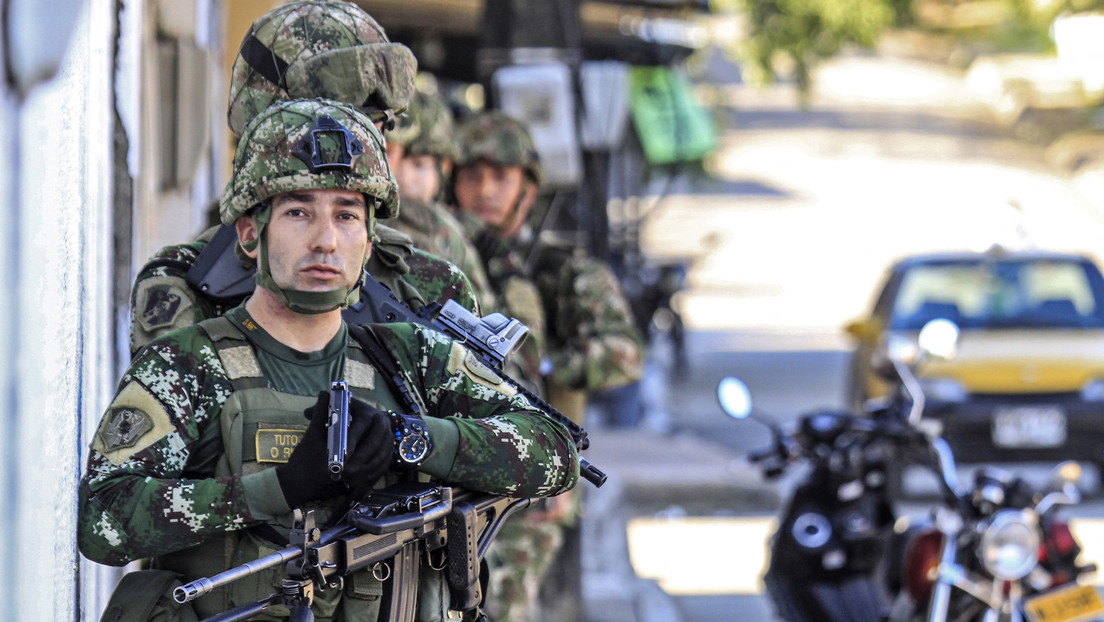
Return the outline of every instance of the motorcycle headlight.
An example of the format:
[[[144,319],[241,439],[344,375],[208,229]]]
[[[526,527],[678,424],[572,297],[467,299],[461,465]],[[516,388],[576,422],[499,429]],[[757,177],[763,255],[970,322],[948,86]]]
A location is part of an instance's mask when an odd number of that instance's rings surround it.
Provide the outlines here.
[[[1099,402],[1104,401],[1104,379],[1098,379],[1087,382],[1083,386],[1080,393],[1082,401],[1093,402]]]
[[[1036,517],[1031,512],[1014,510],[1004,510],[996,514],[982,535],[979,553],[984,566],[998,580],[1013,581],[1023,578],[1037,565],[1040,540]]]
[[[921,382],[926,398],[935,401],[953,403],[963,402],[967,399],[968,395],[967,391],[964,385],[957,380],[950,378],[933,378],[926,379]]]

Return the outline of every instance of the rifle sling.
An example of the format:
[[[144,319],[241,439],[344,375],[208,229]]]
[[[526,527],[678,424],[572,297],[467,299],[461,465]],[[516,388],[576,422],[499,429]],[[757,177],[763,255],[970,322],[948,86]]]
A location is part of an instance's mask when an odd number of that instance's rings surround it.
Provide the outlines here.
[[[411,414],[424,417],[425,414],[421,406],[415,398],[409,385],[404,379],[395,360],[387,351],[375,333],[370,329],[357,325],[348,325],[349,335],[361,346],[369,360],[380,370],[386,381]]]

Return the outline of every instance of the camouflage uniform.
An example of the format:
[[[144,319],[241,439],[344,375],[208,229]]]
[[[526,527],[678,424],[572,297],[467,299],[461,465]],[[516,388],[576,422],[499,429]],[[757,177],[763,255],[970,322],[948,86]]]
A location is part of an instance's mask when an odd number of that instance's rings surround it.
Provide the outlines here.
[[[243,42],[233,68],[227,115],[230,129],[238,136],[249,120],[274,103],[290,99],[324,97],[353,104],[374,119],[393,123],[395,115],[405,109],[414,92],[415,58],[404,45],[389,42],[380,25],[359,7],[343,0],[296,0],[274,8],[255,21]],[[157,336],[217,315],[241,301],[216,301],[194,290],[184,278],[215,231],[207,231],[192,243],[161,248],[139,272],[132,288],[131,355]],[[412,248],[409,239],[381,225],[368,271],[417,311],[419,303],[454,299],[478,314],[474,291],[467,277],[453,264]]]
[[[82,554],[94,561],[119,566],[137,558],[154,557],[154,566],[181,571],[198,568],[221,570],[269,552],[275,546],[261,527],[285,534],[291,511],[274,467],[287,461],[306,425],[297,425],[319,386],[293,386],[285,376],[270,374],[273,359],[261,357],[273,341],[240,306],[223,316],[166,335],[143,348],[124,376],[95,436],[79,492],[78,541]],[[415,324],[389,324],[370,327],[393,358],[424,408],[435,450],[421,468],[421,476],[490,493],[523,496],[549,496],[570,489],[578,479],[578,458],[569,434],[447,336]],[[382,156],[382,139],[367,118],[349,106],[315,100],[282,103],[258,117],[247,128],[221,206],[224,224],[280,192],[320,187],[361,191],[369,200],[368,230],[375,224],[371,211],[386,212],[395,201],[393,179]],[[348,380],[359,399],[382,410],[398,410],[402,403],[342,327],[325,351],[337,376]],[[356,154],[346,173],[298,164],[288,151],[311,133],[303,120],[336,119],[356,149],[370,144],[376,158]],[[375,619],[381,587],[368,571],[352,575],[343,591],[320,592],[313,608],[319,620]],[[273,576],[262,575],[200,599],[195,605],[200,616],[269,595]],[[419,620],[442,620],[448,597],[442,598],[440,576],[428,572],[419,592]],[[281,287],[266,283],[266,224],[258,228],[262,287]],[[308,504],[333,513],[347,501],[337,498]],[[298,304],[294,290],[285,290],[285,305]],[[268,207],[262,207],[256,222],[267,223]],[[422,592],[426,585],[437,586],[436,598]],[[278,368],[303,366],[286,358]],[[393,473],[376,485],[395,482]]]
[[[507,373],[525,383],[526,387],[543,396],[545,391],[541,366],[545,351],[545,317],[539,294],[535,285],[523,272],[520,259],[515,251],[499,236],[495,235],[478,217],[458,212],[457,217],[469,235],[479,246],[479,253],[498,306],[496,310],[510,317],[518,319],[530,329],[529,336],[508,362]]]
[[[401,208],[397,217],[388,223],[396,229],[410,236],[416,247],[456,264],[470,280],[482,308],[497,311],[494,296],[478,253],[469,240],[462,226],[444,205],[434,202],[427,202],[405,195],[400,187]],[[405,115],[396,123],[396,127],[386,133],[388,144],[397,144],[403,147],[404,157],[429,155],[437,159],[439,174],[443,174],[442,161],[455,159],[455,148],[452,141],[452,116],[443,100],[427,93],[416,92]]]
[[[519,249],[527,249],[526,260],[532,267],[523,273],[538,290],[545,320],[545,356],[551,364],[544,378],[548,401],[566,415],[580,423],[587,392],[621,386],[640,379],[643,368],[643,342],[636,329],[629,306],[610,268],[587,254],[584,250],[543,238],[534,243],[528,229],[523,227],[511,244],[513,248],[504,263],[517,265]],[[506,524],[491,546],[492,567],[488,609],[493,616],[513,622],[540,620],[537,596],[546,571],[563,542],[563,526],[573,521],[576,508],[549,507],[547,513],[529,512]],[[530,180],[539,185],[541,176],[539,160],[528,132],[520,122],[498,111],[476,115],[465,121],[458,134],[462,154],[457,164],[483,160],[503,166],[521,166]],[[489,264],[494,265],[496,253],[488,251]],[[496,269],[488,267],[493,282]]]
[[[533,269],[531,273],[540,292],[547,318],[548,355],[552,362],[550,375],[546,378],[550,400],[574,420],[581,423],[583,406],[589,393],[621,387],[639,381],[643,373],[644,343],[634,322],[631,309],[614,274],[607,265],[591,256],[584,250],[544,234],[533,245]]]
[[[130,347],[132,356],[153,339],[177,329],[193,325],[205,319],[217,316],[240,303],[242,299],[216,300],[195,289],[185,278],[218,227],[207,230],[191,243],[169,246],[162,249],[140,270],[132,288]],[[395,293],[397,297],[413,309],[418,310],[427,303],[454,300],[478,315],[480,311],[473,288],[465,274],[456,265],[415,248],[408,236],[377,223],[372,255],[368,264],[368,272]]]

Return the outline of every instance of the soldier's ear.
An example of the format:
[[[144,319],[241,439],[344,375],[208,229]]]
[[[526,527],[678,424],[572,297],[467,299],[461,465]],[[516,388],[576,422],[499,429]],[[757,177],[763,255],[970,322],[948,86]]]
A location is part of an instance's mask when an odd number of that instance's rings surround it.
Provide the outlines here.
[[[258,253],[258,242],[259,228],[256,219],[253,215],[243,215],[235,222],[235,226],[238,237],[239,244],[242,248],[246,256],[256,260]]]

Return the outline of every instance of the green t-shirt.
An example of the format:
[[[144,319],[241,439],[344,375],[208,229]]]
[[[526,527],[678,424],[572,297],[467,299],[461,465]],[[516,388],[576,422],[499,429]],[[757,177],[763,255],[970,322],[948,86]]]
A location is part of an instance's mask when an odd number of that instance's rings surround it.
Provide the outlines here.
[[[241,329],[255,349],[257,359],[265,376],[277,391],[304,396],[315,396],[321,391],[328,391],[333,381],[341,379],[344,374],[345,353],[348,343],[348,330],[344,322],[333,339],[321,350],[310,352],[302,352],[289,347],[275,339],[256,322],[245,309],[244,303],[226,312],[225,316]]]

